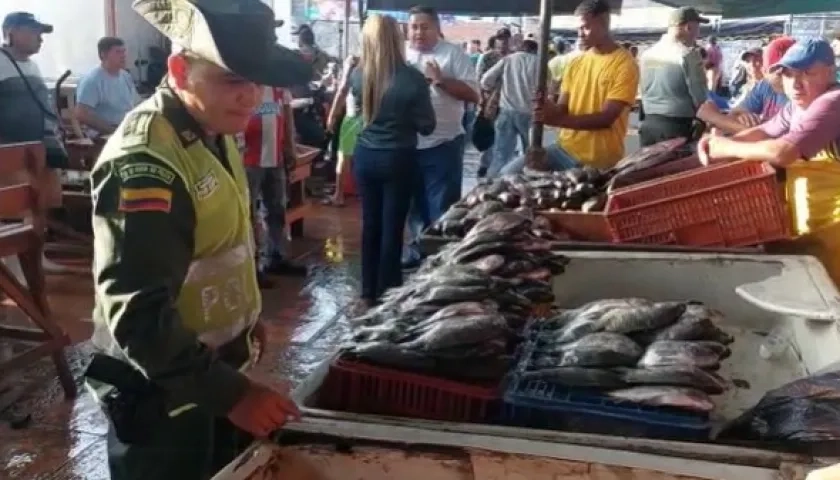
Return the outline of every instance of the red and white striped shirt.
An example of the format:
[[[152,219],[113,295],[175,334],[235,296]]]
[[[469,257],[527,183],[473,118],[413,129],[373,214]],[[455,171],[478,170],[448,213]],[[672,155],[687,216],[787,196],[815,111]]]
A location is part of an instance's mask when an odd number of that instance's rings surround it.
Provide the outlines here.
[[[292,99],[288,90],[272,87],[264,87],[262,101],[252,117],[243,135],[244,141],[243,161],[245,166],[269,168],[283,166],[283,146],[286,139],[286,127],[285,106],[290,104]]]

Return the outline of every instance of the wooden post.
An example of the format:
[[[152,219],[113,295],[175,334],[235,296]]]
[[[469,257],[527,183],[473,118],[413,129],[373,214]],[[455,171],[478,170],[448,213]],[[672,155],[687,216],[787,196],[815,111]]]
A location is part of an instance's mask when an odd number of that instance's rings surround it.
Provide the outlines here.
[[[548,50],[552,13],[552,7],[551,0],[540,0],[540,30],[538,38],[538,81],[536,94],[538,99],[545,101],[550,101],[550,95],[547,91],[548,77],[547,67],[548,59]],[[545,158],[545,152],[543,148],[543,140],[544,126],[541,122],[533,121],[530,133],[530,147],[526,157],[526,169],[540,171],[548,171],[548,165]]]

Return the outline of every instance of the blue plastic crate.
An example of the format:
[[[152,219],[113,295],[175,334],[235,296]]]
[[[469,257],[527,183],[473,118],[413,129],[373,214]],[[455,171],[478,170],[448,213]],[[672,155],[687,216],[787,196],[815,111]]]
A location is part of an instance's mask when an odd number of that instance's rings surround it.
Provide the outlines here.
[[[630,402],[618,401],[593,391],[577,390],[538,380],[521,380],[514,374],[509,381],[503,399],[502,419],[505,423],[524,427],[611,434],[621,436],[635,436],[681,440],[700,440],[709,439],[712,425],[707,415],[668,408],[644,406]]]
[[[507,381],[501,415],[504,423],[525,427],[610,434],[622,436],[637,436],[685,440],[701,440],[709,438],[712,426],[707,414],[690,412],[674,408],[646,406],[611,398],[596,390],[575,389],[540,380],[522,380],[519,375],[527,370],[536,347],[537,338],[542,329],[539,318],[526,325],[524,336],[526,340],[517,351],[517,365]]]

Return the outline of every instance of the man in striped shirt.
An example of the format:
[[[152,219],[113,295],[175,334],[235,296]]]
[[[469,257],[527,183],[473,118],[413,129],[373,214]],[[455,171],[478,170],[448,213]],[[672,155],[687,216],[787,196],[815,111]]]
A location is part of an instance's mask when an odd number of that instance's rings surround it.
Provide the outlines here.
[[[263,289],[271,286],[264,274],[287,275],[306,275],[306,268],[290,261],[286,255],[286,208],[287,166],[294,166],[297,160],[291,94],[287,89],[264,87],[262,101],[241,138],[244,149],[243,158],[248,178],[255,234],[258,247],[258,279]]]

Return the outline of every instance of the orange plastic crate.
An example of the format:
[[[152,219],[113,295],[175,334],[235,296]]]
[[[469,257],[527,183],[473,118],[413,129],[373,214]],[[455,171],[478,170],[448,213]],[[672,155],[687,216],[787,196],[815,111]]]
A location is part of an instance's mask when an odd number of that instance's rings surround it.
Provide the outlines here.
[[[318,402],[321,407],[336,410],[457,422],[478,422],[486,420],[494,413],[500,401],[499,388],[475,385],[446,380],[430,376],[405,372],[338,358],[333,362],[318,394]]]
[[[790,238],[790,227],[774,169],[764,162],[739,161],[697,169],[613,191],[606,208],[607,219],[614,241],[624,243],[666,244],[712,247],[737,247],[753,245],[775,240]]]

